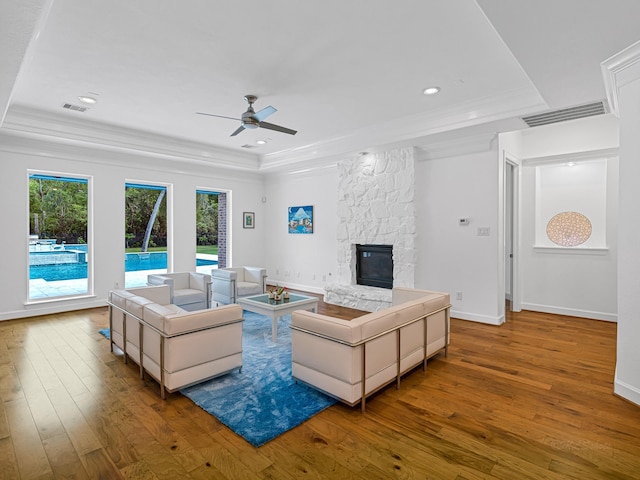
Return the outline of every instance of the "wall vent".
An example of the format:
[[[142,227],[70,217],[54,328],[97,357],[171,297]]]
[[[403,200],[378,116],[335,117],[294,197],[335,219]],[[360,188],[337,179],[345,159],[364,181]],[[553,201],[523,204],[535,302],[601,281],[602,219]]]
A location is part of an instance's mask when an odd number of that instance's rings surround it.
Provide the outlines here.
[[[598,102],[561,109],[540,114],[523,117],[520,118],[530,127],[545,125],[603,114],[609,113],[605,101]]]
[[[87,109],[87,107],[79,106],[67,103],[66,102],[63,106],[63,108],[75,111],[81,112],[85,112]]]

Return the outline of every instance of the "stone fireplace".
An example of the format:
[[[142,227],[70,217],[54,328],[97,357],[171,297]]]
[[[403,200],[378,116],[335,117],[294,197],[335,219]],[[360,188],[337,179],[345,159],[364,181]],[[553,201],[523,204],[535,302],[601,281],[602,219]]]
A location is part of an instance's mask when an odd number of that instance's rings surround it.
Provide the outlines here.
[[[338,200],[337,204],[338,220],[337,232],[338,236],[336,282],[325,286],[325,302],[373,312],[391,304],[391,289],[358,285],[356,271],[356,245],[390,245],[393,250],[393,286],[414,287],[416,256],[416,219],[414,199],[414,148],[406,148],[380,153],[364,155],[338,163]]]

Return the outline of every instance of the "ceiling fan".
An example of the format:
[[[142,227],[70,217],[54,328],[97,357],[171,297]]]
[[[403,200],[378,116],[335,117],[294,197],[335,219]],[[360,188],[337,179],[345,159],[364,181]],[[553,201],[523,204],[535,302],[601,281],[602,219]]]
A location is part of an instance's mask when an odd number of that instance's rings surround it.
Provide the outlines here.
[[[236,118],[200,112],[195,112],[198,114],[240,121],[241,123],[240,127],[229,136],[236,136],[244,130],[249,129],[263,128],[289,134],[294,135],[298,132],[297,131],[263,121],[269,116],[277,111],[274,107],[268,106],[257,112],[254,111],[253,105],[257,99],[257,96],[253,95],[245,95],[244,98],[249,104],[247,111],[242,114],[241,118]]]

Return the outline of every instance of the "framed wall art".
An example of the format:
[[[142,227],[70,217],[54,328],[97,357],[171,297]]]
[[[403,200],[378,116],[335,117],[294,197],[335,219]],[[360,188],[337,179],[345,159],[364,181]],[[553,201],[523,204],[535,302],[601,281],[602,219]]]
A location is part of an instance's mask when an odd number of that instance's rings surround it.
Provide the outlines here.
[[[293,234],[313,234],[313,206],[293,206],[288,208],[288,233]]]
[[[243,228],[249,228],[251,229],[255,227],[255,213],[253,212],[243,212]]]

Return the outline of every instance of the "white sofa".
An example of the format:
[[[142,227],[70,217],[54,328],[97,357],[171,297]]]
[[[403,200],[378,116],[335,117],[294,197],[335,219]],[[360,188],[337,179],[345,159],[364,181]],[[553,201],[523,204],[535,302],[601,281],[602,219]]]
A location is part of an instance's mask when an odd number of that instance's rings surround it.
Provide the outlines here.
[[[394,380],[399,388],[401,376],[421,363],[426,370],[427,359],[441,351],[446,355],[449,342],[449,326],[450,298],[448,293],[396,287],[392,291],[392,307],[366,314],[350,321],[301,310],[292,313],[292,373],[293,377],[352,406],[360,402],[364,413],[366,398]]]
[[[148,285],[160,285],[167,284],[170,288],[170,303],[179,306],[187,311],[191,311],[203,309],[210,307],[210,295],[211,275],[194,272],[178,272],[176,273],[152,274],[147,275],[147,281]]]
[[[240,267],[230,267],[222,269],[213,269],[211,275],[211,280],[212,302],[216,302],[222,304],[236,303],[238,297],[261,294],[266,292],[266,282],[267,274],[266,269],[258,267],[242,266]]]
[[[160,394],[164,400],[166,391],[171,392],[212,378],[242,367],[242,328],[243,316],[242,309],[238,304],[189,312],[170,303],[170,289],[168,285],[161,285],[111,291],[109,295],[111,343],[112,352],[115,346],[123,352],[125,362],[129,358],[139,365],[141,379],[145,371],[160,383]]]

